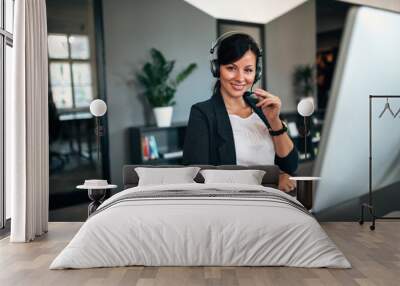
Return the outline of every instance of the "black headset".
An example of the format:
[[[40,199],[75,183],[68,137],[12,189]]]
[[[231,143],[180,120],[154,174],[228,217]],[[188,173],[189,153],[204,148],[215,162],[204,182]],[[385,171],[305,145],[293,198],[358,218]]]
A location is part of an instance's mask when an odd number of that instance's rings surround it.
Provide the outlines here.
[[[256,62],[256,73],[254,83],[261,79],[262,73],[262,49],[258,47],[257,43],[254,40],[251,36],[239,31],[230,31],[223,34],[215,40],[212,44],[210,51],[210,66],[212,75],[216,78],[220,78],[219,68],[220,70],[220,65],[217,57],[215,57],[214,53],[216,48],[220,45],[222,41],[231,36],[237,34],[244,34],[248,36],[256,45],[258,49]]]

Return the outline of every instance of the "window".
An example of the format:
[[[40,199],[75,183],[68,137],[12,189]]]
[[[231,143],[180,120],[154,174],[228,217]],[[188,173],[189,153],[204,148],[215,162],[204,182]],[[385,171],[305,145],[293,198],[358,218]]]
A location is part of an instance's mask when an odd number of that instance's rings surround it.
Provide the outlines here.
[[[6,193],[6,189],[4,185],[5,181],[5,163],[4,159],[5,149],[5,124],[4,120],[5,116],[5,100],[10,95],[12,86],[11,85],[11,79],[13,63],[12,53],[13,41],[14,2],[14,0],[0,0],[0,228],[4,228],[6,218],[10,218],[10,194]]]
[[[90,60],[90,52],[89,39],[87,35],[48,34],[48,41],[49,63],[50,83],[53,99],[58,109],[74,109],[87,108],[90,104],[93,98],[92,74]]]

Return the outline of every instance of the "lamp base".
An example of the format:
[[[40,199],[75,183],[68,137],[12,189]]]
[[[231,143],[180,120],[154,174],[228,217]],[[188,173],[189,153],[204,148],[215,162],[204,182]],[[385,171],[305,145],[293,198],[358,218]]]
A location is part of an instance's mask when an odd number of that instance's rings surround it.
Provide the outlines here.
[[[88,216],[89,216],[94,212],[96,211],[99,206],[100,206],[104,199],[106,194],[106,189],[88,189],[88,197],[93,201],[89,204],[88,209]]]

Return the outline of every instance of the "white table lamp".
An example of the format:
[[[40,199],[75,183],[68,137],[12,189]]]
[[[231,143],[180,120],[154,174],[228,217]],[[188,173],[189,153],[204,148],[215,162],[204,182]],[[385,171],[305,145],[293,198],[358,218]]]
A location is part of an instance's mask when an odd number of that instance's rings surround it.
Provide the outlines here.
[[[313,114],[314,110],[314,101],[312,97],[308,97],[303,99],[299,102],[297,107],[298,113],[304,117],[310,116]]]
[[[96,211],[99,205],[103,202],[106,195],[106,190],[116,188],[116,185],[110,185],[107,180],[99,179],[94,179],[90,180],[85,180],[84,184],[77,186],[77,189],[84,189],[88,190],[88,195],[92,202],[88,205],[88,214],[89,216]],[[96,99],[91,102],[90,107],[90,112],[95,118],[96,126],[95,131],[96,135],[97,155],[97,162],[100,163],[100,138],[103,134],[103,129],[100,123],[100,117],[104,116],[107,110],[107,106],[105,102],[99,99]]]
[[[90,105],[90,110],[91,114],[95,116],[95,117],[99,117],[103,116],[106,112],[107,110],[107,106],[105,102],[103,100],[99,99],[96,99],[92,101]]]
[[[310,116],[313,114],[314,110],[314,99],[311,97],[308,97],[301,99],[297,106],[297,110],[300,115],[303,116],[304,120],[304,133],[305,143],[304,147],[305,155],[305,159],[307,159],[307,135],[309,130],[307,130],[306,117]]]
[[[93,116],[95,116],[96,122],[96,127],[95,131],[96,135],[97,153],[97,158],[99,164],[100,156],[100,138],[103,134],[103,130],[101,124],[100,126],[99,118],[105,114],[107,110],[107,106],[105,102],[100,99],[96,99],[91,102],[90,107],[90,111]]]

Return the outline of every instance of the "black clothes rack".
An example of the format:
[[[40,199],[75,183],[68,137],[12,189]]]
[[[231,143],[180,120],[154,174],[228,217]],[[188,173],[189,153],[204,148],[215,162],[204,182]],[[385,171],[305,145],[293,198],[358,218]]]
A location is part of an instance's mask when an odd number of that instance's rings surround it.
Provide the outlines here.
[[[361,208],[361,217],[359,221],[361,225],[364,223],[364,208],[368,209],[370,214],[372,218],[372,225],[370,225],[370,230],[375,230],[375,222],[377,219],[384,220],[400,219],[400,217],[380,217],[375,215],[375,209],[373,205],[372,188],[372,100],[375,98],[386,98],[387,100],[390,98],[400,98],[400,95],[370,95],[369,98],[369,194],[369,198],[368,203],[362,203]]]

